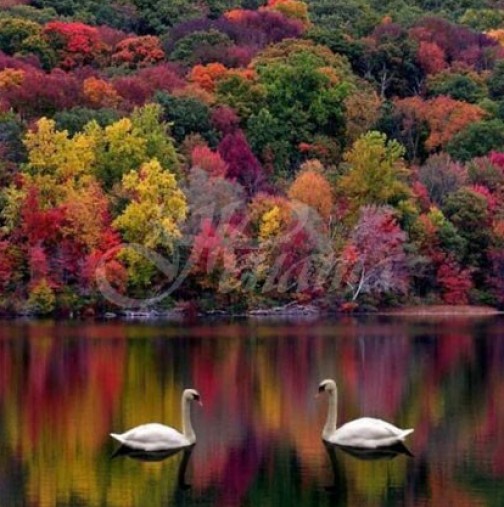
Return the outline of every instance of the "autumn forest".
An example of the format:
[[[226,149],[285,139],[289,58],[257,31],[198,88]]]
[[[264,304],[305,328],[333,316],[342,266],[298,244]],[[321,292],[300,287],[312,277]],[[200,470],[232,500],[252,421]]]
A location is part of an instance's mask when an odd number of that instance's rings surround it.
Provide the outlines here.
[[[497,0],[202,0],[129,0],[105,3],[96,0],[0,0],[0,314],[93,315],[125,308],[150,307],[188,311],[229,310],[238,312],[286,304],[313,302],[332,310],[371,309],[408,304],[463,304],[504,306],[504,3]]]

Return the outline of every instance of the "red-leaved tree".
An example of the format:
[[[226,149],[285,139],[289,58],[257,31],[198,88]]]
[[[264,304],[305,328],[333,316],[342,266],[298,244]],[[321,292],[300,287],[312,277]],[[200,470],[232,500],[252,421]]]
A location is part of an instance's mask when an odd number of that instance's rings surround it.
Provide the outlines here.
[[[164,59],[164,52],[158,37],[147,35],[148,36],[129,37],[119,42],[116,46],[112,58],[112,62],[116,65],[123,65],[130,68],[144,67],[158,63]]]
[[[228,165],[227,177],[235,179],[247,189],[250,194],[256,193],[264,183],[264,175],[263,170],[259,162],[253,153],[242,130],[237,131],[226,135],[220,143],[218,147],[218,151],[222,158]]]
[[[49,44],[58,54],[60,67],[66,70],[85,65],[102,64],[105,62],[109,48],[104,44],[100,38],[100,34],[97,28],[78,22],[72,22],[68,23],[59,21],[54,21],[46,24],[43,30],[43,36]]]
[[[228,171],[228,165],[222,158],[220,154],[211,150],[208,146],[202,145],[196,145],[191,153],[192,166],[198,167],[206,171],[212,176],[217,176],[224,177]]]
[[[455,305],[469,304],[469,292],[473,285],[470,270],[462,268],[450,255],[444,255],[437,270],[437,281],[441,288],[443,301],[448,304]]]

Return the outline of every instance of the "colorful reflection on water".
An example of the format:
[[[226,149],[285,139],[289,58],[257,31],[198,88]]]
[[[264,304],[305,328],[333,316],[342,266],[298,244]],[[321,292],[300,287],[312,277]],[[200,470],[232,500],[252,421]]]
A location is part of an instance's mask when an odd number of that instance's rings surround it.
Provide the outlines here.
[[[423,321],[384,317],[308,323],[274,323],[262,321],[199,324],[0,322],[0,504],[11,506],[78,506],[143,507],[167,505],[250,506],[448,506],[504,505],[504,319]],[[325,448],[319,436],[326,416],[326,400],[314,399],[319,380],[334,376],[340,387],[339,421],[343,422],[362,415],[381,417],[403,427],[416,428],[408,443],[414,458],[403,455],[386,459],[365,459]],[[180,427],[180,395],[185,386],[199,389],[205,406],[193,408],[193,422],[199,440],[190,454],[179,453],[160,461],[146,461],[130,456],[111,457],[117,446],[107,434],[153,420]]]

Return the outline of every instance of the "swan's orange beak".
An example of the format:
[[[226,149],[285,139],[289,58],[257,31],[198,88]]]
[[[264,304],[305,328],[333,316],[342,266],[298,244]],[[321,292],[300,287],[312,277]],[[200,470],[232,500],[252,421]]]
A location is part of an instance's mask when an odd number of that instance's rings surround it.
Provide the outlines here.
[[[201,400],[198,400],[198,403],[200,407],[203,407],[203,404]]]
[[[320,398],[320,395],[322,394],[318,393],[313,397],[316,399]]]

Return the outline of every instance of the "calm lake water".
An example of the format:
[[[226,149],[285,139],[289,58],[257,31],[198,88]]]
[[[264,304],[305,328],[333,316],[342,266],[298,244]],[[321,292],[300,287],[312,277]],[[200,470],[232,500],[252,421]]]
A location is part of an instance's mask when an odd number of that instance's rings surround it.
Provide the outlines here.
[[[504,506],[504,318],[429,320],[377,317],[329,322],[275,323],[265,321],[195,324],[141,323],[108,323],[0,322],[0,506],[99,506],[121,507],[178,506],[290,506]],[[407,443],[414,457],[401,454],[384,459],[363,459],[338,449],[328,452],[319,438],[327,412],[327,399],[314,399],[320,379],[333,376],[339,384],[339,422],[365,415],[383,418],[401,427],[416,428]],[[192,417],[198,441],[190,454],[180,453],[158,462],[146,462],[127,456],[111,457],[117,447],[108,434],[112,431],[121,432],[137,424],[158,421],[180,428],[180,394],[186,386],[200,390],[204,406],[193,406]]]

